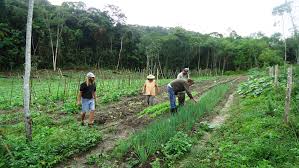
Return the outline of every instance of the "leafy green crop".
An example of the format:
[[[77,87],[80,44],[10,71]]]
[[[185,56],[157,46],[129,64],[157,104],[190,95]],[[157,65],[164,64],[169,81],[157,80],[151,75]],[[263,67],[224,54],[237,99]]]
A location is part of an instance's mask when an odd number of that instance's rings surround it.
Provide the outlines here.
[[[165,155],[167,159],[172,160],[178,159],[180,157],[191,150],[192,143],[192,139],[186,134],[180,131],[173,137],[171,138],[170,139],[165,145],[163,145],[162,151],[164,155]]]
[[[252,75],[248,81],[241,84],[239,86],[237,90],[237,93],[244,97],[248,96],[251,97],[255,97],[259,95],[264,92],[269,90],[272,89],[273,83],[273,79],[270,77],[254,77]]]
[[[92,146],[97,142],[101,140],[101,134],[98,130],[80,126],[78,122],[74,118],[70,116],[66,116],[58,120],[52,118],[44,114],[36,113],[33,118],[33,139],[32,143],[27,143],[24,136],[23,132],[25,124],[21,123],[5,127],[3,129],[5,136],[5,138],[2,143],[8,145],[11,152],[12,156],[5,152],[5,154],[0,156],[0,160],[5,160],[4,167],[51,167],[56,164],[60,161],[69,156],[80,151],[85,150]]]

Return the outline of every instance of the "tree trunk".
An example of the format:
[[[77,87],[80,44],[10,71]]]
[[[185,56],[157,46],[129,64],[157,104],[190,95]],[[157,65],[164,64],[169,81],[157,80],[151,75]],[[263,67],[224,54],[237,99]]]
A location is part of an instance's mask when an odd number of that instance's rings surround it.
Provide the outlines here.
[[[201,52],[200,47],[199,45],[198,50],[198,63],[197,67],[198,73],[200,70],[200,50]]]
[[[56,71],[57,67],[56,64],[57,66],[57,60],[58,52],[59,38],[59,26],[57,26],[56,41],[56,45],[54,57],[53,64],[54,71]]]
[[[146,54],[147,61],[146,62],[146,72],[149,73],[149,56],[150,55]]]
[[[216,75],[217,73],[217,58],[215,57],[217,57],[215,53],[216,53],[216,50],[214,50],[213,53],[213,67],[215,71],[216,69]]]
[[[59,44],[59,40],[61,36],[63,28],[63,25],[57,25],[56,39],[56,43],[55,50],[54,52],[54,47],[52,35],[51,31],[50,24],[46,22],[46,26],[47,24],[50,39],[50,43],[52,52],[52,56],[53,70],[56,71],[57,67],[57,60],[58,54]],[[49,23],[48,17],[47,20]],[[61,27],[61,28],[58,27],[62,26]]]
[[[208,55],[206,65],[206,69],[208,69],[209,61],[210,53],[210,49],[208,49]]]
[[[226,57],[224,56],[223,64],[222,71],[222,76],[224,73],[226,62]]]
[[[221,57],[220,59],[219,57],[218,62],[217,74],[220,73],[221,73]],[[223,59],[224,61],[224,58]]]
[[[32,42],[33,52],[33,56],[37,55],[36,54],[37,49],[39,45],[39,40],[40,42],[39,38],[38,40],[35,47],[33,39],[32,37]]]
[[[162,78],[165,78],[163,70],[162,71],[161,63],[159,57],[159,53],[158,56],[158,60],[161,76],[162,74]]]
[[[24,84],[24,111],[25,125],[26,135],[27,141],[32,141],[32,120],[30,114],[30,88],[29,84],[31,67],[31,46],[32,28],[33,8],[34,4],[34,0],[29,0],[28,11],[27,21],[26,36],[26,40],[25,59],[25,65]]]
[[[111,36],[110,41],[110,52],[112,55],[113,51],[113,40]]]
[[[294,18],[294,14],[293,16],[292,12],[288,12],[288,13],[290,17],[291,22],[294,30],[294,36],[295,40],[298,40],[299,42],[299,39],[297,27],[295,23],[296,18]],[[299,64],[299,45],[297,46],[298,48],[296,52],[296,63]],[[286,2],[287,4],[287,1]]]
[[[52,36],[51,32],[50,25],[46,24],[48,25],[49,36],[50,38],[50,42],[52,53],[52,57],[53,69],[55,72],[56,68],[54,65],[56,64],[54,63],[55,57],[54,48]]]
[[[286,56],[286,41],[284,27],[284,18],[282,14],[282,25],[283,31],[284,45],[284,59],[286,65],[287,54]]]
[[[119,53],[118,61],[116,69],[117,71],[119,68],[120,62],[122,49],[123,41],[124,36],[122,36],[121,39],[121,47]]]

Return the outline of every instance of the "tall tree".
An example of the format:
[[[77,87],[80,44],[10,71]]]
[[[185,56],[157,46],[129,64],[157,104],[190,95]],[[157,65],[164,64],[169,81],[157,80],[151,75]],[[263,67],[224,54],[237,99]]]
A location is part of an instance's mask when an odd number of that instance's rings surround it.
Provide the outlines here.
[[[50,44],[52,53],[52,57],[53,69],[55,72],[57,68],[57,60],[59,52],[61,40],[62,30],[63,32],[64,25],[65,19],[64,21],[65,15],[65,11],[63,7],[63,6],[57,8],[56,9],[52,15],[48,13],[46,13],[45,19],[46,17],[46,22],[45,22],[47,26],[50,39]],[[55,43],[54,45],[54,38],[56,42]],[[55,33],[53,36],[53,32]],[[55,30],[52,30],[53,29]]]
[[[285,50],[284,55],[284,60],[286,64],[287,56],[287,48],[285,34],[285,21],[284,14],[286,13],[290,13],[291,11],[290,5],[286,0],[286,2],[274,8],[273,7],[272,15],[276,15],[281,16],[282,24],[282,32],[284,40],[285,47],[284,52]]]
[[[24,111],[25,123],[26,135],[27,141],[32,141],[32,120],[30,114],[30,86],[29,86],[31,66],[31,46],[32,28],[33,8],[34,4],[34,0],[29,0],[28,11],[27,21],[26,36],[26,40],[25,59],[25,65],[24,84]]]

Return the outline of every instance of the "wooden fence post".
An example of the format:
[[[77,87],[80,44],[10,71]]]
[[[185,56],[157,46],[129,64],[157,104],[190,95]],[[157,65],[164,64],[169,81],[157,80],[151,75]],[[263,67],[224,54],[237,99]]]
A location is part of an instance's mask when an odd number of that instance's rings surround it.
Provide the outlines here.
[[[288,68],[287,73],[288,71],[287,84],[286,94],[285,101],[285,110],[284,121],[287,125],[289,121],[289,116],[290,106],[291,98],[292,82],[292,66]]]
[[[278,84],[278,80],[279,72],[278,65],[275,65],[275,75],[274,82],[276,88]]]
[[[273,77],[273,73],[274,71],[272,66],[270,67],[269,68],[269,76],[272,77]]]

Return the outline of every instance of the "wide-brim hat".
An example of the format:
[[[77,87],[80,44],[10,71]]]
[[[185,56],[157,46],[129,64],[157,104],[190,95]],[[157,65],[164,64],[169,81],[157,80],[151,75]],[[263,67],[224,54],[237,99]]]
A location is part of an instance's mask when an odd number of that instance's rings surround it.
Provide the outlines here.
[[[151,74],[147,76],[147,79],[155,79],[155,76]]]

